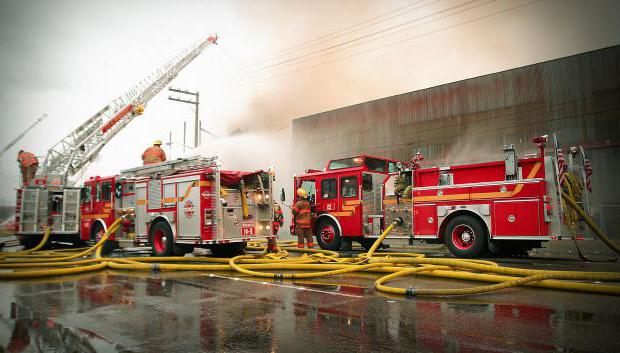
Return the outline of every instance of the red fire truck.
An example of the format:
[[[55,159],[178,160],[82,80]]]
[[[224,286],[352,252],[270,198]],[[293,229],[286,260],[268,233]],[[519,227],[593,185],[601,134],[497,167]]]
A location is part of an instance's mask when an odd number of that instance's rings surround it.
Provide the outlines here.
[[[394,228],[390,237],[416,239],[431,243],[444,243],[456,257],[477,257],[488,251],[495,253],[523,253],[535,247],[540,247],[542,242],[560,237],[560,209],[556,168],[554,158],[544,156],[545,137],[534,139],[541,151],[533,156],[518,160],[514,146],[504,147],[505,159],[501,161],[443,167],[420,168],[421,155],[417,156],[410,167],[402,162],[366,155],[330,161],[324,171],[312,170],[294,178],[295,188],[303,188],[308,192],[311,203],[313,231],[321,248],[335,250],[350,246],[353,239],[367,249],[393,220],[400,218],[403,222]]]
[[[260,237],[264,239],[273,237],[271,229],[273,218],[273,208],[272,193],[274,176],[272,172],[259,170],[254,172],[226,171],[220,169],[216,158],[193,157],[154,164],[122,171],[120,175],[105,177],[91,177],[81,190],[80,207],[80,235],[82,240],[97,240],[120,214],[133,215],[123,222],[123,227],[109,237],[104,246],[104,252],[109,252],[121,242],[150,245],[155,256],[181,255],[193,251],[194,247],[207,247],[217,254],[234,252],[244,248],[247,241]]]

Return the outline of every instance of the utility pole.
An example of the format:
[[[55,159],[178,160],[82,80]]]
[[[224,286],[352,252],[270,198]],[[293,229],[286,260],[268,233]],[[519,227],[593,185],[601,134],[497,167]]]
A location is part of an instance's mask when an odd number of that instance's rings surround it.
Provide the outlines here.
[[[194,105],[195,107],[194,135],[194,148],[197,148],[199,145],[199,136],[200,132],[199,121],[199,92],[193,92],[174,88],[170,87],[169,91],[177,93],[182,94],[181,96],[169,96],[169,100],[177,101],[180,102]],[[182,95],[186,95],[193,96],[193,101],[192,98],[187,96],[183,97]]]

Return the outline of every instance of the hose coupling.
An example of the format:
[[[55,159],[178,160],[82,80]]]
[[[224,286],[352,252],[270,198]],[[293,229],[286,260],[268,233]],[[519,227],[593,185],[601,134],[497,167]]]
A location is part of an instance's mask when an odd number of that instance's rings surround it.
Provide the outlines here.
[[[415,297],[417,295],[417,291],[414,287],[410,287],[405,290],[405,295],[409,297]]]
[[[153,263],[152,266],[152,272],[157,272],[161,271],[160,266],[160,264],[158,263]]]
[[[392,223],[396,226],[399,226],[403,224],[403,219],[400,217],[398,217],[394,219]]]

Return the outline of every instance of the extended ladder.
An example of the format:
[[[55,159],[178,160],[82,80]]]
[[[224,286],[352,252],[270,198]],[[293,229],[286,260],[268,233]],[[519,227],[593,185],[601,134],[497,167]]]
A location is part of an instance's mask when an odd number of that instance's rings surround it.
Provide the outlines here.
[[[149,176],[160,175],[165,176],[174,174],[180,171],[185,171],[210,167],[217,168],[218,164],[218,156],[210,157],[194,156],[196,157],[182,158],[144,166],[128,169],[121,171],[121,177],[127,178]]]

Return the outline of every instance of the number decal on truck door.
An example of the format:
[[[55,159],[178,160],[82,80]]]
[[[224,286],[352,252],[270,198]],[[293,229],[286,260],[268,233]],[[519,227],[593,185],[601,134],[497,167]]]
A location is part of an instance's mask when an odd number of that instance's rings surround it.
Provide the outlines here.
[[[255,235],[255,228],[253,227],[242,227],[241,230],[241,235],[244,236],[251,236]]]

